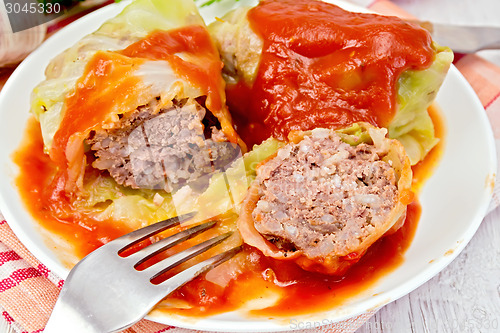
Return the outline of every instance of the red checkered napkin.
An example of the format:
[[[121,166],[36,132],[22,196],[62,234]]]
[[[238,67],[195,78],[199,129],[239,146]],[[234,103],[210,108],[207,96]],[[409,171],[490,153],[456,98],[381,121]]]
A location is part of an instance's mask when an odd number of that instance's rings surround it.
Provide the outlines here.
[[[0,310],[5,320],[18,332],[42,332],[64,281],[52,273],[31,254],[18,240],[0,213]],[[455,64],[476,91],[484,107],[492,125],[498,148],[500,143],[500,68],[475,55],[468,55],[460,58]],[[354,332],[370,318],[374,312],[370,312],[348,320],[314,329],[293,332]],[[124,332],[158,333],[162,332],[189,333],[200,332],[159,324],[147,320],[143,320]],[[383,14],[408,16],[388,0],[374,1],[370,8]],[[494,191],[490,210],[500,205],[500,190],[498,185]]]

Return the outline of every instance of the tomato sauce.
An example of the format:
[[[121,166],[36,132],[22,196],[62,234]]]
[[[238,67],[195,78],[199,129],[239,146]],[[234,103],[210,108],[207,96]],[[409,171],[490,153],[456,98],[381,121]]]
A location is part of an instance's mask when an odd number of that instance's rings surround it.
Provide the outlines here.
[[[442,117],[442,115],[437,105],[431,105],[428,109],[428,113],[431,118],[434,125],[435,137],[439,139],[439,141],[435,147],[428,153],[423,161],[421,161],[412,167],[413,174],[412,181],[412,191],[417,194],[419,193],[421,188],[427,179],[431,176],[441,157],[443,152],[443,148],[445,143],[446,131]]]
[[[252,29],[263,39],[264,44],[257,75],[252,85],[243,82],[227,87],[228,104],[236,123],[238,132],[249,147],[259,143],[270,135],[283,140],[291,130],[309,130],[315,127],[341,128],[359,121],[366,121],[376,126],[387,127],[395,112],[397,81],[401,73],[407,69],[421,69],[429,67],[434,58],[430,34],[426,30],[393,17],[348,12],[336,6],[313,0],[279,0],[275,1],[263,1],[249,11],[248,16]]]
[[[82,77],[77,81],[75,90],[66,97],[62,120],[58,130],[55,134],[50,152],[51,159],[61,168],[65,168],[69,157],[68,143],[71,145],[70,140],[78,140],[77,144],[80,150],[79,154],[83,156],[83,142],[90,130],[110,117],[110,113],[114,108],[116,104],[122,104],[138,87],[140,81],[137,77],[130,75],[144,60],[120,56],[113,52],[97,52],[89,62]]]
[[[189,26],[183,28],[166,31],[155,31],[146,37],[118,52],[99,51],[89,61],[82,76],[77,81],[75,90],[66,97],[61,124],[55,134],[50,152],[51,158],[61,170],[67,170],[67,173],[62,172],[62,176],[69,180],[69,189],[74,190],[74,183],[80,182],[85,163],[83,142],[91,130],[108,121],[115,115],[121,113],[131,105],[141,106],[141,91],[148,88],[143,86],[140,78],[133,73],[147,60],[163,60],[168,62],[176,74],[200,89],[202,95],[207,96],[206,105],[216,116],[230,118],[222,100],[225,85],[220,75],[222,63],[206,29],[201,26]],[[190,54],[190,61],[184,61],[178,53]],[[234,136],[232,142],[238,141]]]
[[[44,228],[55,234],[62,236],[66,241],[74,246],[76,256],[81,258],[111,240],[131,231],[119,225],[96,220],[84,213],[74,209],[64,190],[64,182],[56,175],[57,165],[43,151],[43,142],[39,123],[33,117],[28,123],[25,139],[23,144],[14,156],[14,160],[21,170],[16,180],[16,184],[28,210],[31,214]]]
[[[192,26],[168,31],[156,31],[152,33],[147,37],[131,45],[119,53],[134,58],[146,58],[152,60],[167,60],[177,73],[184,79],[201,88],[204,94],[208,96],[207,102],[209,109],[215,111],[223,109],[225,101],[221,99],[222,94],[219,92],[224,91],[224,82],[220,76],[220,72],[223,65],[219,59],[219,55],[211,40],[206,28],[201,26]],[[175,54],[182,52],[197,55],[191,62],[185,61]]]

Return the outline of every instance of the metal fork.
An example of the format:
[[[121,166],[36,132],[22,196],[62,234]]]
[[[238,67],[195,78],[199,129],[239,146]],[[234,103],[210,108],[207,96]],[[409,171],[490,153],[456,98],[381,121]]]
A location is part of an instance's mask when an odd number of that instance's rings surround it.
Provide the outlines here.
[[[120,256],[123,251],[146,239],[192,218],[195,213],[191,213],[162,221],[130,233],[104,245],[85,257],[72,269],[65,282],[44,332],[48,333],[79,332],[93,333],[118,332],[131,326],[145,316],[156,304],[173,291],[202,273],[229,259],[241,250],[241,246],[219,254],[186,269],[158,284],[154,284],[150,281],[176,266],[204,252],[225,240],[232,233],[227,233],[210,239],[171,256],[141,271],[137,270],[137,266],[161,252],[197,235],[214,226],[216,222],[208,222],[190,228],[160,240],[126,257]]]

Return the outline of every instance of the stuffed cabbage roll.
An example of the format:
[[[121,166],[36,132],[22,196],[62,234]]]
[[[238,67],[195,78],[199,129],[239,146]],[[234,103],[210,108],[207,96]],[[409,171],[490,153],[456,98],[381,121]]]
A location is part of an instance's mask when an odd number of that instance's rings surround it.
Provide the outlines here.
[[[257,167],[257,175],[248,192],[243,204],[238,221],[238,228],[245,242],[259,249],[267,256],[281,260],[293,260],[305,270],[337,275],[343,274],[350,266],[357,262],[373,243],[389,231],[396,231],[405,221],[407,205],[414,199],[411,191],[412,173],[410,163],[403,147],[399,141],[385,137],[387,130],[383,128],[376,128],[366,123],[357,123],[346,129],[336,131],[319,127],[311,131],[290,133],[290,143],[278,149],[276,154]]]
[[[433,42],[429,33],[420,27],[393,17],[348,12],[334,5],[315,0],[296,1],[290,0],[263,0],[254,8],[238,8],[211,24],[209,28],[223,59],[228,103],[240,135],[249,146],[261,142],[270,135],[283,140],[292,130],[309,130],[316,127],[339,128],[361,121],[388,128],[390,137],[399,139],[404,145],[413,165],[422,159],[437,144],[432,121],[427,111],[444,79],[453,58],[452,51]]]
[[[86,174],[91,168],[109,174],[118,185],[135,189],[162,189],[169,192],[174,188],[198,179],[227,164],[246,148],[235,132],[225,101],[224,82],[221,76],[222,62],[193,1],[135,0],[117,16],[107,21],[95,32],[85,37],[51,61],[46,71],[46,79],[35,88],[32,94],[32,111],[40,122],[46,152],[57,166],[60,179],[68,193],[78,193],[84,191]]]

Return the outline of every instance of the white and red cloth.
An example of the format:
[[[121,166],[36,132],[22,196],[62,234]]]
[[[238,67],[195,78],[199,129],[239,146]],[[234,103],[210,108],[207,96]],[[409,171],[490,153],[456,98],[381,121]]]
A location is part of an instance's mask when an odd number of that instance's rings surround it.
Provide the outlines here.
[[[33,256],[18,240],[0,213],[0,311],[3,317],[17,332],[30,333],[42,332],[51,312],[64,281],[56,276]],[[480,99],[491,122],[497,145],[500,149],[500,68],[475,55],[466,55],[456,60],[455,65],[469,82],[475,90]],[[303,332],[341,332],[345,333],[354,332],[368,320],[375,312],[369,312],[348,320],[314,329],[300,331]],[[169,332],[176,333],[195,333],[195,331],[160,324],[147,320],[143,320],[124,332],[151,333]],[[388,0],[380,0],[372,3],[369,7],[378,13],[402,16],[409,16]],[[500,190],[498,185],[494,192],[490,210],[500,205]],[[0,90],[9,73],[0,73]]]

